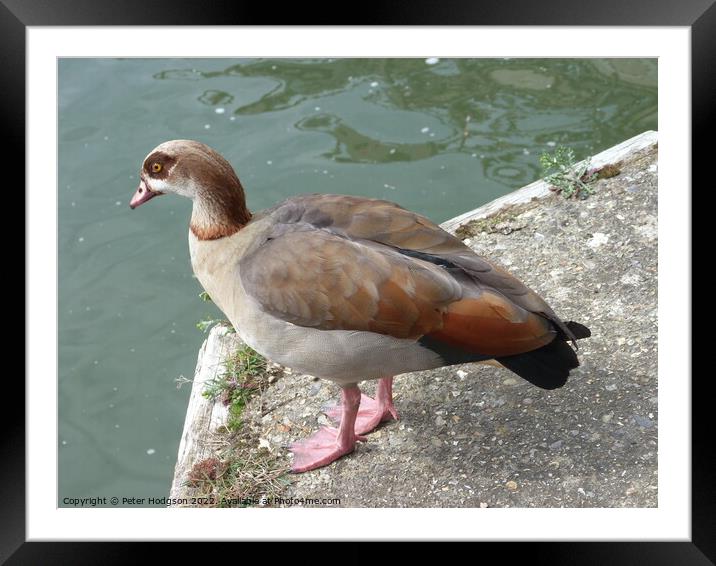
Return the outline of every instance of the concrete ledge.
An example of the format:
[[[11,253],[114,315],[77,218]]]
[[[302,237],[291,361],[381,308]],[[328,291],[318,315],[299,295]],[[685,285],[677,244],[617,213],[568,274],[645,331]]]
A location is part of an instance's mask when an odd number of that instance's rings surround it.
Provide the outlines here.
[[[552,194],[549,184],[542,180],[538,180],[522,188],[494,200],[489,203],[451,219],[441,224],[444,229],[453,233],[458,227],[472,221],[495,215],[507,208],[532,201],[547,198]],[[589,162],[593,167],[598,168],[608,164],[615,164],[641,150],[657,144],[658,134],[654,131],[646,131],[604,151],[592,157]]]

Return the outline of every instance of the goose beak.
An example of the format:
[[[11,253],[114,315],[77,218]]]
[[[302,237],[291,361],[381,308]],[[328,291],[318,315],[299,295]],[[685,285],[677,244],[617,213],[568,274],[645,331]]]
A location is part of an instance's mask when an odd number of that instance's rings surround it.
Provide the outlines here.
[[[130,208],[134,209],[144,203],[156,196],[163,194],[162,192],[158,191],[153,191],[148,187],[143,179],[142,179],[131,200],[129,204]]]

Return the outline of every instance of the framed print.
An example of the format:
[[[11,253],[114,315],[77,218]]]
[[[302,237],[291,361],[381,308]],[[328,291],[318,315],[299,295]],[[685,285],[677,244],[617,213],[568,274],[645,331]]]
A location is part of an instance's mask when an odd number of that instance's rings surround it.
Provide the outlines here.
[[[158,3],[124,10],[8,2],[0,7],[9,162],[26,164],[27,246],[26,460],[19,425],[7,428],[2,556],[14,563],[61,561],[68,556],[128,556],[119,541],[256,540],[378,541],[383,540],[525,541],[538,561],[629,562],[637,555],[657,564],[713,562],[713,491],[703,383],[691,378],[691,165],[707,146],[705,128],[714,92],[709,82],[715,12],[709,2],[680,6],[603,6],[588,13],[554,2],[550,11],[503,4],[500,9],[382,8],[354,26],[263,26],[228,7],[222,20],[191,5]],[[379,277],[364,260],[379,244],[390,269],[439,278],[467,268],[428,246],[395,239],[376,224],[354,228],[362,214],[373,218],[384,200],[401,204],[386,215],[392,223],[408,210],[435,223],[431,233],[496,261],[546,301],[534,322],[550,334],[535,349],[559,342],[579,361],[564,388],[535,374],[540,358],[521,361],[522,350],[483,353],[450,325],[467,311],[439,304],[440,326],[398,327],[413,307],[393,296],[390,308],[377,300],[369,327],[355,304],[307,323],[309,293],[321,295],[316,304],[338,300],[335,289],[323,292],[309,264],[343,240],[329,271],[358,269],[351,286]],[[200,244],[186,240],[186,217],[197,242],[223,241],[305,193],[352,195],[300,206],[314,233],[300,254],[301,232],[280,248],[273,233],[265,238],[274,251],[253,264],[247,302],[225,298],[195,263]],[[295,354],[283,356],[284,341],[262,350],[266,317],[251,332],[237,328],[243,313],[226,306],[234,300],[300,329],[320,333],[322,352],[335,331],[382,337],[335,388]],[[234,182],[243,199],[227,204],[227,215],[196,213],[201,178],[217,190]],[[305,283],[297,309],[286,315],[288,300],[268,291],[281,269]],[[418,343],[444,366],[396,363],[398,339]],[[344,450],[321,452],[332,418]],[[204,176],[187,169],[181,182],[172,175],[205,154]],[[247,211],[229,234],[211,232],[208,217],[228,230],[238,209]],[[330,367],[339,368],[357,342],[346,342]],[[372,362],[376,366],[374,382],[352,389]],[[353,262],[347,256],[365,239],[371,242]],[[221,319],[228,319],[227,330],[202,332]],[[234,459],[228,454],[238,445],[254,447]],[[493,359],[503,367],[464,365]],[[351,413],[353,393],[365,413]],[[414,370],[424,371],[405,380],[391,377]],[[455,292],[469,299],[473,282]],[[490,306],[502,321],[507,307]],[[514,329],[492,331],[502,341]]]

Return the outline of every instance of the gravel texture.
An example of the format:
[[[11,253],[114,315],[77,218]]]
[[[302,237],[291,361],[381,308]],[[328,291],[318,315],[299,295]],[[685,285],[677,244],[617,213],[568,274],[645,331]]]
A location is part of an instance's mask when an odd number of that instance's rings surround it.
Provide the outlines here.
[[[654,147],[637,153],[620,165],[620,175],[596,182],[594,193],[587,200],[564,199],[559,194],[501,213],[498,222],[479,221],[458,231],[476,252],[506,267],[542,295],[563,319],[580,321],[591,328],[592,338],[580,342],[580,366],[561,390],[541,391],[505,369],[473,364],[397,376],[393,390],[401,419],[381,426],[352,454],[320,470],[288,476],[287,498],[339,498],[332,506],[355,507],[651,507],[657,506],[657,151]],[[280,377],[247,408],[247,425],[253,428],[263,446],[290,464],[286,445],[328,423],[320,408],[337,401],[339,389],[331,383],[288,373]],[[376,384],[366,382],[361,388],[370,395]]]

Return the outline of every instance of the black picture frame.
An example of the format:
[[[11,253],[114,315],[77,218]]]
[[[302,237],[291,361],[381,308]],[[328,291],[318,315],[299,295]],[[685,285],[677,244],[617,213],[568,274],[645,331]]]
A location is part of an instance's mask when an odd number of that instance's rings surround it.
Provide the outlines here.
[[[536,25],[585,26],[690,26],[692,47],[692,117],[692,165],[692,178],[709,163],[706,152],[710,151],[710,129],[716,98],[716,84],[713,77],[716,66],[716,7],[713,0],[605,0],[588,4],[565,0],[534,2],[507,0],[484,2],[431,2],[424,0],[385,3],[373,6],[361,4],[361,10],[339,10],[338,4],[312,3],[309,10],[301,3],[282,6],[219,0],[210,3],[169,1],[107,0],[0,0],[0,75],[2,83],[2,123],[6,141],[3,161],[21,176],[14,186],[24,186],[25,115],[15,110],[25,105],[25,35],[27,26],[142,25],[204,25],[317,24],[342,25],[342,12],[351,16],[351,25]],[[710,431],[708,373],[700,380],[692,380],[692,534],[690,542],[646,542],[492,543],[488,549],[504,553],[524,552],[531,563],[688,565],[716,564],[716,484],[713,463],[716,452]],[[4,425],[0,436],[1,458],[0,485],[0,561],[9,564],[123,564],[139,562],[149,551],[150,543],[25,542],[25,495],[24,408],[25,392],[19,379],[6,380],[5,398],[20,408],[19,416],[3,410]],[[172,560],[167,553],[175,549],[188,559],[186,544],[162,550],[164,560]],[[226,552],[223,545],[212,544],[211,554]],[[358,561],[358,553],[342,548],[341,553]],[[336,557],[324,545],[321,555]]]

